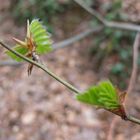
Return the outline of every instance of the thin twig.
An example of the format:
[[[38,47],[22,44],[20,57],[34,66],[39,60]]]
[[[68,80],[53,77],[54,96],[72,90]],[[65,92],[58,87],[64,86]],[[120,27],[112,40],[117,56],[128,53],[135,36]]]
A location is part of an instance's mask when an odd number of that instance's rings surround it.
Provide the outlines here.
[[[28,62],[36,66],[44,71],[59,82],[61,83],[72,91],[76,94],[80,94],[82,92],[80,91],[74,87],[70,84],[60,78],[53,73],[45,66],[26,57],[19,53],[13,50],[8,46],[4,44],[4,43],[0,41],[0,44],[3,45],[1,46],[5,48],[17,56],[21,58],[27,62]],[[128,116],[127,120],[128,120],[134,123],[140,124],[140,120],[134,117],[130,116]]]
[[[79,34],[64,40],[65,41],[63,41],[56,43],[52,46],[54,50],[55,49],[64,48],[64,47],[69,46],[74,43],[90,35],[90,34],[100,32],[103,28],[103,26],[98,26],[96,27],[97,26],[93,27],[90,29],[88,29]]]
[[[8,46],[1,42],[0,43],[1,45],[8,50],[17,56],[30,63],[36,66],[44,71],[48,74],[55,79],[68,88],[72,91],[77,94],[81,92],[70,84],[63,80],[59,77],[57,76],[46,67],[44,65],[34,61],[28,58],[17,52],[13,50]]]
[[[140,33],[137,33],[134,43],[133,48],[133,66],[131,75],[128,87],[127,92],[127,96],[131,93],[134,88],[136,82],[138,69],[138,58],[140,43]]]
[[[108,21],[100,14],[98,12],[87,5],[85,3],[83,0],[73,0],[88,12],[92,15],[96,17],[103,25],[107,27],[120,29],[134,31],[140,32],[140,26],[135,24],[127,23],[116,22],[112,21]]]

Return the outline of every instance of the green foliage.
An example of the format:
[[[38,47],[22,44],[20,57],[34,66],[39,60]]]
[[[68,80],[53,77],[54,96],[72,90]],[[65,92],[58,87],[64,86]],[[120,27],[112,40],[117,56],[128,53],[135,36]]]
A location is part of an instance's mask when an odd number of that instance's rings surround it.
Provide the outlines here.
[[[112,70],[112,73],[117,75],[121,73],[123,73],[124,69],[124,65],[122,63],[118,63],[113,66],[111,72]]]
[[[17,46],[13,47],[13,51],[14,49],[15,51],[20,53],[24,55],[28,52],[27,48],[24,47],[19,45],[15,45]],[[24,60],[23,59],[16,56],[16,55],[9,51],[6,51],[6,54],[16,61],[20,62]]]
[[[102,82],[95,86],[91,87],[86,91],[80,94],[76,95],[76,99],[81,102],[96,106],[97,107],[106,109],[110,110],[114,109],[118,109],[120,107],[120,103],[119,98],[117,92],[115,88],[110,81],[105,81],[103,82]]]
[[[48,52],[52,50],[52,41],[50,39],[50,35],[46,30],[44,26],[43,26],[41,22],[40,22],[36,19],[32,21],[29,27],[33,40],[33,41],[35,44],[36,49],[35,50],[37,54],[43,54]],[[22,54],[23,55],[27,55],[28,51],[29,53],[30,51],[26,45],[26,47],[21,45],[15,45],[17,46],[13,47],[13,51],[14,50]],[[18,57],[14,54],[9,51],[6,52],[8,56],[9,56],[13,59],[20,62],[20,61],[24,61],[22,59]],[[27,39],[25,39],[25,40],[25,45],[27,42],[26,43]]]
[[[11,2],[11,9],[13,17],[18,21],[15,23],[24,23],[26,19],[30,19],[30,20],[36,17],[38,17],[42,19],[42,21],[46,22],[46,20],[48,24],[48,22],[53,16],[59,12],[63,11],[64,9],[64,5],[62,5],[59,1],[55,0],[30,0],[26,1],[22,0],[13,0],[16,2]]]
[[[46,30],[44,26],[42,26],[41,22],[40,22],[36,19],[37,20],[33,20],[30,25],[30,30],[32,34],[34,42],[35,42],[36,46],[37,46],[36,51],[38,54],[43,54],[52,50],[51,45],[52,45],[52,41],[50,39],[50,35]]]
[[[91,7],[94,3],[94,0],[84,0],[84,3],[89,6]]]
[[[95,61],[95,69],[98,68],[97,71],[102,70],[103,68],[99,66],[103,66],[102,63],[106,61],[104,61],[105,59],[103,58],[109,58],[107,57],[108,55],[111,60],[112,68],[110,68],[110,73],[109,78],[114,80],[115,79],[116,81],[116,75],[117,77],[117,81],[119,86],[122,87],[121,85],[123,85],[124,87],[122,88],[125,88],[124,83],[125,83],[130,73],[132,56],[132,47],[134,40],[135,36],[135,32],[124,31],[120,30],[115,30],[111,28],[107,28],[107,26],[104,30],[95,37],[93,42],[93,46],[95,46],[90,49],[90,52],[95,59],[94,60],[98,62],[96,63]],[[104,13],[106,13],[105,17],[107,20],[116,21],[125,21],[126,17],[125,18],[122,12],[121,13],[122,1],[120,0],[116,0],[101,6],[100,7]],[[98,25],[99,23],[94,18],[92,25]]]
[[[122,0],[113,0],[115,1],[107,2],[103,5],[101,5],[101,9],[106,13],[105,18],[108,20],[118,20],[116,21],[121,20],[123,19],[124,20],[128,18],[123,14],[122,10],[121,12],[122,4]]]
[[[132,64],[132,52],[133,52],[132,48],[134,40],[135,34],[136,33],[131,33],[127,31],[117,31],[112,29],[108,29],[108,28],[106,29],[94,39],[93,46],[90,50],[91,55],[94,56],[94,59],[96,62],[94,66],[97,71],[104,68],[101,67],[104,62],[105,58],[107,58],[109,57],[111,61],[110,73],[109,78],[113,80],[116,79],[116,83],[118,82],[119,87],[125,88],[126,85],[125,84],[128,76],[129,78],[130,71]],[[122,84],[123,86],[123,87],[121,86]],[[117,75],[117,80],[116,78]],[[119,81],[123,81],[121,82]]]

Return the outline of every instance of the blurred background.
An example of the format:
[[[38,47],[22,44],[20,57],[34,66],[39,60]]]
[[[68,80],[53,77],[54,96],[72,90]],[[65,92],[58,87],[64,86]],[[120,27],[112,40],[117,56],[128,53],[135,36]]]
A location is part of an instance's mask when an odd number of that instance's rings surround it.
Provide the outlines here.
[[[133,32],[108,28],[101,28],[101,24],[98,20],[83,9],[76,3],[72,0],[20,0],[0,0],[0,39],[12,47],[15,45],[12,39],[13,36],[23,40],[26,33],[26,20],[37,18],[41,19],[48,30],[52,34],[52,38],[56,48],[50,53],[41,57],[44,63],[55,73],[82,91],[104,79],[109,79],[122,90],[126,90],[128,85],[132,67],[132,49],[136,33]],[[103,110],[97,110],[94,108],[78,102],[74,98],[73,93],[38,68],[34,68],[32,75],[28,78],[27,71],[27,63],[21,64],[12,61],[6,56],[2,47],[0,47],[0,140],[106,140],[107,135],[114,116],[110,113]],[[93,8],[109,21],[119,21],[140,24],[140,0],[85,0],[85,4]],[[122,120],[118,117],[113,130],[114,140],[140,140],[140,128],[138,125]],[[139,94],[140,90],[140,78],[138,75],[138,80],[134,91],[130,96],[130,112],[135,116],[140,117],[140,108],[139,104],[140,100]],[[82,39],[66,45],[57,48],[58,43],[72,37],[75,41],[75,35],[80,35],[85,35]],[[100,28],[100,29],[94,33],[89,31]],[[88,36],[84,34],[88,32]],[[138,62],[140,65],[140,57]]]

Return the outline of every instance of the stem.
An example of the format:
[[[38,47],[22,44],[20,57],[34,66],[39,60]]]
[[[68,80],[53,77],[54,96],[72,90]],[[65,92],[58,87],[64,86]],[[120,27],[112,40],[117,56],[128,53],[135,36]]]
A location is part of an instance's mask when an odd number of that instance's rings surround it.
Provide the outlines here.
[[[36,66],[44,71],[48,74],[55,79],[68,88],[76,94],[79,94],[80,92],[80,91],[67,82],[61,79],[61,78],[57,76],[46,67],[44,65],[34,61],[28,58],[17,52],[13,50],[8,46],[1,42],[0,43],[1,45],[8,50],[13,53],[17,56],[30,63]]]
[[[16,55],[17,56],[30,63],[36,66],[44,71],[52,77],[58,81],[72,91],[76,94],[80,94],[81,92],[70,84],[63,80],[57,76],[46,67],[43,65],[28,58],[17,52],[13,50],[9,47],[0,41],[0,44],[5,48]],[[127,116],[126,120],[128,120],[132,122],[140,125],[140,119],[138,119],[132,116]],[[119,114],[114,114],[117,115]]]
[[[127,116],[127,120],[128,120],[132,122],[140,125],[140,119],[138,119],[132,116]]]
[[[124,120],[127,121],[134,122],[132,123],[139,124],[140,126],[140,119],[138,119],[130,115],[126,115],[126,118],[122,118],[118,113],[116,113],[110,110],[106,109],[106,111],[108,111],[114,114],[115,115],[119,116],[120,117]]]

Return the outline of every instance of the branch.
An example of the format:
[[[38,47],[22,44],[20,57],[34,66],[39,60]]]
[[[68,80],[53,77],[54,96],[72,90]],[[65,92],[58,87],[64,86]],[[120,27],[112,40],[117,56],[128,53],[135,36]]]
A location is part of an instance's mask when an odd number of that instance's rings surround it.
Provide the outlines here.
[[[140,125],[140,119],[138,119],[130,115],[127,115],[125,119],[123,119],[123,120],[132,122]],[[106,110],[114,114],[115,115],[119,116],[119,115],[109,110]],[[121,116],[120,115],[120,117],[121,117]]]
[[[130,94],[134,88],[136,82],[138,69],[138,56],[140,44],[140,33],[137,33],[134,43],[133,48],[133,67],[130,79],[129,84],[127,91],[127,94]]]
[[[8,46],[1,42],[0,43],[1,45],[8,50],[17,56],[30,63],[36,66],[44,71],[48,74],[55,79],[68,88],[76,94],[80,93],[81,92],[70,84],[63,80],[57,76],[46,67],[44,65],[34,61],[28,58],[13,50]]]
[[[132,116],[127,116],[127,119],[132,122],[140,125],[140,119],[138,119]]]
[[[140,26],[135,24],[128,23],[124,23],[111,21],[107,21],[103,16],[93,9],[85,4],[86,3],[82,1],[84,0],[73,0],[88,12],[92,15],[96,17],[103,25],[111,28],[115,28],[120,29],[127,30],[140,32]]]
[[[82,92],[80,91],[74,87],[70,84],[60,78],[53,73],[45,66],[44,65],[34,61],[28,58],[17,52],[13,50],[8,46],[6,45],[2,42],[0,42],[1,46],[5,48],[17,56],[21,58],[27,62],[28,62],[36,66],[44,71],[59,82],[65,86],[76,94],[80,94]],[[127,120],[128,120],[134,123],[140,124],[140,120],[136,118],[131,116],[127,116]]]
[[[103,28],[103,26],[97,26],[99,27],[94,27],[90,29],[88,29],[83,32],[79,34],[69,38],[63,41],[56,43],[53,45],[53,49],[56,49],[63,48],[72,44],[88,36],[93,33],[96,33],[102,30]]]
[[[11,60],[6,60],[4,61],[0,61],[0,66],[17,66],[21,65],[21,63]]]

